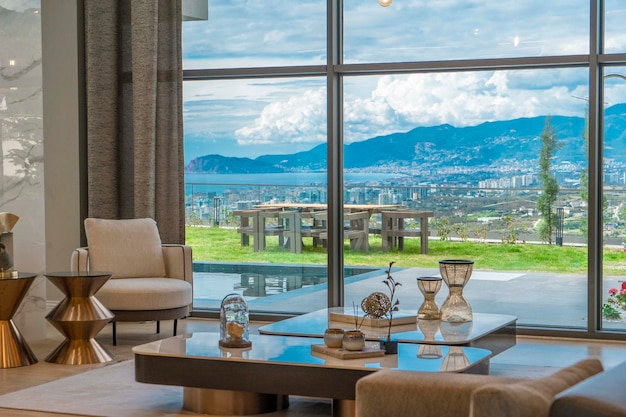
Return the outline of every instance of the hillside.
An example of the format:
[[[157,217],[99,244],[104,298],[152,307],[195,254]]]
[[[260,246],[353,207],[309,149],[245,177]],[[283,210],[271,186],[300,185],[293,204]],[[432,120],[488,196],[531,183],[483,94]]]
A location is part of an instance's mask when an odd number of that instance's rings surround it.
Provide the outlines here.
[[[399,132],[345,145],[344,162],[345,169],[362,169],[386,167],[413,167],[432,168],[457,166],[470,167],[500,166],[526,161],[535,162],[541,146],[540,136],[545,124],[546,116],[531,118],[523,118],[505,121],[488,122],[475,126],[458,128],[448,125],[416,128],[407,132]],[[298,171],[317,171],[326,169],[326,144],[321,144],[307,151],[292,154],[262,155],[255,159],[226,157],[218,155],[209,155],[193,159],[186,168],[187,173],[264,173]],[[566,161],[582,163],[585,159],[585,146],[582,133],[585,127],[585,120],[581,117],[552,116],[552,125],[563,146],[556,155],[555,163]],[[626,103],[610,107],[605,113],[605,158],[626,162]]]

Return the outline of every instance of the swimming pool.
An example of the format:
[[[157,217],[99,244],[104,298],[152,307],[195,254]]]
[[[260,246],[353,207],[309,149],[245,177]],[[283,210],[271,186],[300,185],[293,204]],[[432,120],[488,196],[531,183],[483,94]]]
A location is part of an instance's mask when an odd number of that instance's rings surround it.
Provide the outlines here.
[[[296,312],[311,311],[319,305],[322,309],[327,301],[326,295],[328,274],[326,266],[240,263],[194,262],[194,310],[213,310],[218,309],[224,296],[233,293],[237,293],[245,296],[251,309],[267,311],[292,311]],[[364,267],[345,267],[345,278],[346,282],[367,278],[371,272],[380,272],[380,268]],[[307,309],[304,304],[312,304]],[[301,300],[294,304],[295,299]]]

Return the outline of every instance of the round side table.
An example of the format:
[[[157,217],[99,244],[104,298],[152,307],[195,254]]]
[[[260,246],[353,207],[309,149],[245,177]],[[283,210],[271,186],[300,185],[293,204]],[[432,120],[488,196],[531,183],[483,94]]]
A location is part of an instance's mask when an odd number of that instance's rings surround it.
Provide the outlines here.
[[[110,361],[114,358],[94,337],[115,317],[94,295],[108,280],[112,274],[108,272],[57,272],[44,274],[66,297],[45,318],[67,338],[44,360],[55,363],[75,365],[101,363]]]
[[[37,274],[29,273],[18,273],[17,275],[0,279],[0,368],[10,368],[30,365],[36,363],[37,359],[15,325],[12,320],[20,304],[37,276]]]

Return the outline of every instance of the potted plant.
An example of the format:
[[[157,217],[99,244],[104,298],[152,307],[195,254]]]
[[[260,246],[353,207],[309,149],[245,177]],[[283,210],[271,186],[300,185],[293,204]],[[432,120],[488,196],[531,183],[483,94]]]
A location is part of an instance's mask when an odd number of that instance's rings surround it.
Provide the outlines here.
[[[622,314],[626,309],[626,282],[622,282],[620,289],[616,288],[610,288],[608,291],[609,297],[602,307],[602,312],[603,316],[606,320],[613,321],[617,321],[622,320]]]
[[[397,340],[391,340],[391,330],[393,323],[393,316],[394,312],[399,311],[399,305],[400,303],[396,296],[396,291],[397,287],[403,285],[396,281],[391,274],[391,269],[394,263],[393,261],[389,263],[389,267],[386,271],[387,278],[383,282],[387,287],[389,291],[390,307],[385,313],[385,317],[388,321],[388,328],[387,337],[380,342],[381,348],[385,349],[385,353],[392,354],[397,354],[398,344]]]

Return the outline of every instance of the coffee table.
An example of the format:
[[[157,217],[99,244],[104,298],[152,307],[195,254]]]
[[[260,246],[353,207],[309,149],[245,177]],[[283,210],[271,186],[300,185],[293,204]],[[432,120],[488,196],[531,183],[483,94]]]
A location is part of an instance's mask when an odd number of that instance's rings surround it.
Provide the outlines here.
[[[517,320],[516,316],[482,313],[474,313],[472,322],[466,323],[448,323],[437,320],[420,320],[415,323],[392,326],[392,337],[402,343],[414,343],[444,345],[454,345],[483,348],[491,351],[494,356],[516,345],[516,324]],[[323,337],[325,329],[329,327],[337,327],[345,329],[355,328],[353,323],[330,321],[329,316],[330,312],[348,314],[352,311],[352,307],[333,307],[297,316],[260,327],[259,332],[266,335],[300,336],[311,337]],[[387,335],[387,327],[373,327],[361,326],[368,340],[379,340]]]
[[[194,333],[176,336],[134,347],[136,382],[179,386],[183,387],[184,409],[195,412],[222,415],[255,414],[274,411],[288,406],[288,395],[328,398],[333,399],[333,416],[351,415],[354,411],[355,385],[358,379],[380,369],[396,369],[420,372],[449,372],[488,373],[491,352],[483,349],[455,346],[438,346],[439,352],[432,352],[432,346],[413,344],[399,344],[398,355],[344,360],[311,351],[311,344],[323,344],[321,339],[303,337],[251,335],[252,347],[248,349],[223,349],[218,345],[219,333]]]

